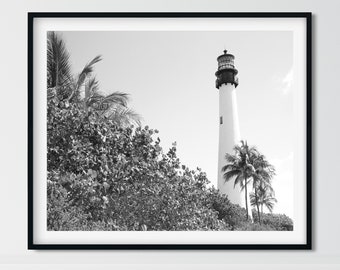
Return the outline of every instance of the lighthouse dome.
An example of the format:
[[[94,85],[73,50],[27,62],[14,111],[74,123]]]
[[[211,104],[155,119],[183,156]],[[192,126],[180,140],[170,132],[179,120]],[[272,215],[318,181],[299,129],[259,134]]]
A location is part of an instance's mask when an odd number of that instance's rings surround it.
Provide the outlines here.
[[[224,50],[224,54],[220,55],[217,59],[218,63],[218,70],[226,69],[229,68],[229,69],[233,69],[235,68],[234,61],[235,58],[234,55],[230,54],[227,53],[227,50]]]

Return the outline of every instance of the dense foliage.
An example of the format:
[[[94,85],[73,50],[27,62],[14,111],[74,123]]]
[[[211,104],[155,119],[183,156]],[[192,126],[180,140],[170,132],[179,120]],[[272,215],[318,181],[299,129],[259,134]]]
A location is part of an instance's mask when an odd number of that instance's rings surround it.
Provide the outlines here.
[[[268,228],[268,230],[287,231],[292,231],[293,229],[293,223],[292,219],[287,216],[283,214],[274,214],[265,213],[261,214],[261,225],[269,227]],[[257,222],[257,217],[256,215],[254,221]]]
[[[100,229],[121,230],[139,230],[143,229],[158,230],[210,230],[229,229],[228,224],[218,219],[218,212],[211,207],[213,203],[209,195],[214,192],[207,188],[207,179],[205,174],[198,169],[193,171],[180,164],[176,154],[175,144],[165,155],[159,145],[160,139],[153,138],[157,131],[147,128],[124,128],[117,126],[111,119],[99,120],[94,111],[89,116],[82,111],[78,104],[71,104],[67,109],[62,103],[56,104],[55,100],[50,100],[48,108],[48,215],[49,229],[57,230],[70,229],[91,229],[94,224],[106,224]]]

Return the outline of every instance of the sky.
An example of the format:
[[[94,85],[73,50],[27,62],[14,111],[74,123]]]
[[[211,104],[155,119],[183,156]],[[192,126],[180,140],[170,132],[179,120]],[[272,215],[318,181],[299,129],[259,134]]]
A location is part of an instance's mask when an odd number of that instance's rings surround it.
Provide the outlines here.
[[[241,138],[248,141],[248,144],[256,146],[276,168],[276,175],[273,180],[273,184],[278,202],[274,208],[274,213],[284,213],[293,218],[294,208],[293,194],[294,184],[293,166],[294,158],[294,144],[293,105],[294,101],[293,90],[293,33],[288,31],[194,31],[190,32],[184,31],[117,31],[107,32],[103,31],[91,32],[82,31],[74,32],[60,32],[70,54],[70,60],[74,74],[79,73],[86,63],[101,54],[104,59],[96,65],[94,73],[99,82],[100,90],[104,93],[119,91],[128,93],[130,97],[129,107],[133,109],[143,117],[143,124],[158,130],[164,152],[176,141],[177,145],[177,153],[182,163],[193,169],[198,167],[207,173],[208,178],[215,187],[217,183],[219,111],[218,104],[218,91],[215,87],[215,73],[217,69],[217,57],[226,49],[235,56],[235,65],[238,70],[239,84],[237,88],[237,96]]]

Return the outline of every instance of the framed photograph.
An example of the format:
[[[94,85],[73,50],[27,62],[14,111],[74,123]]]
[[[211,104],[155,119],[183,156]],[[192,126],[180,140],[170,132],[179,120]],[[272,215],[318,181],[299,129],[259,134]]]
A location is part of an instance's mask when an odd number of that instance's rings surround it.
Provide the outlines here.
[[[311,99],[311,13],[28,13],[28,249],[311,249],[312,224],[311,183]]]

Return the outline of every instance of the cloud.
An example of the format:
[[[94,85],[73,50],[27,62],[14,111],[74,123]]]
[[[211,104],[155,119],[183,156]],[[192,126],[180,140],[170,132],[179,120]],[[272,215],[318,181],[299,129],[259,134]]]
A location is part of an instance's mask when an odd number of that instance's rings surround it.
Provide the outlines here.
[[[288,155],[280,157],[275,157],[271,159],[272,164],[278,169],[284,171],[282,170],[287,170],[292,169],[294,157],[294,153],[292,151],[288,153]]]
[[[290,68],[290,69],[286,75],[282,80],[282,86],[280,90],[281,90],[282,95],[287,95],[291,93],[292,91],[292,86],[294,77],[293,74],[293,68]]]

